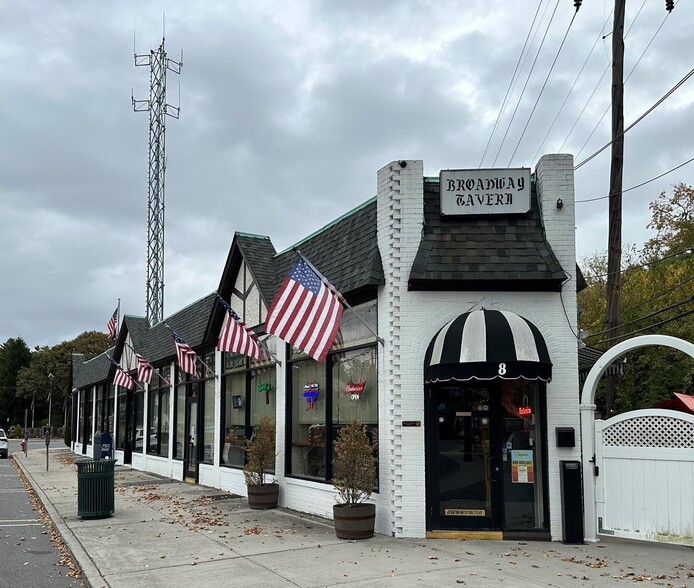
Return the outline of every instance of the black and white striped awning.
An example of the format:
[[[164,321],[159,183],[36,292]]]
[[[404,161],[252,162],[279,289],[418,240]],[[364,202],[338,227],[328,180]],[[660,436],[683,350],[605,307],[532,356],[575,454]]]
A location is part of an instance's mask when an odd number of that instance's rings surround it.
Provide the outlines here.
[[[463,314],[447,324],[439,331],[430,344],[425,357],[425,383],[455,381],[505,379],[518,379],[550,381],[552,366],[545,341],[537,327],[526,319],[512,312],[482,309]]]

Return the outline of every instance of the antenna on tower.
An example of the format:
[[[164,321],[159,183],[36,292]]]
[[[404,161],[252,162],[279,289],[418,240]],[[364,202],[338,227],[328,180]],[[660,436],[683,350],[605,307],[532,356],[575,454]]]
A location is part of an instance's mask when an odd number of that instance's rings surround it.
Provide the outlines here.
[[[135,66],[148,66],[150,70],[150,94],[148,100],[137,100],[131,95],[133,109],[137,112],[149,111],[148,206],[147,270],[146,287],[146,318],[151,326],[163,321],[164,267],[164,209],[166,157],[165,152],[165,125],[166,115],[178,119],[180,115],[180,97],[178,106],[173,106],[166,103],[166,72],[170,71],[180,75],[183,64],[181,51],[181,61],[177,62],[168,58],[164,46],[164,36],[158,50],[150,50],[149,54],[134,54]]]

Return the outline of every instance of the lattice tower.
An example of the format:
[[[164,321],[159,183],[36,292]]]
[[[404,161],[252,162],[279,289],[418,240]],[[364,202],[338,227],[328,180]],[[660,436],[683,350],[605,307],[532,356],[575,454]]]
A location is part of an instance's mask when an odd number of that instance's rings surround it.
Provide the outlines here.
[[[150,96],[148,100],[132,100],[134,111],[149,111],[148,201],[147,265],[146,288],[146,317],[151,326],[163,321],[164,281],[164,242],[165,182],[166,161],[165,150],[165,123],[167,115],[179,119],[180,107],[175,107],[166,103],[166,74],[167,70],[180,75],[183,63],[181,51],[181,60],[177,62],[168,58],[165,49],[165,41],[162,37],[162,42],[156,51],[152,49],[149,54],[134,54],[135,66],[146,66],[150,67]]]

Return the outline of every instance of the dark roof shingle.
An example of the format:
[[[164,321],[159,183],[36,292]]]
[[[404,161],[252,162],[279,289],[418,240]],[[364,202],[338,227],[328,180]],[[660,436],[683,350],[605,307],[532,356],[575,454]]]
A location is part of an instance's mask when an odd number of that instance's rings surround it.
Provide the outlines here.
[[[409,290],[430,290],[559,291],[566,276],[545,237],[534,185],[531,196],[531,211],[524,215],[465,216],[441,217],[438,179],[426,178],[424,182],[424,224],[422,238],[409,278]]]

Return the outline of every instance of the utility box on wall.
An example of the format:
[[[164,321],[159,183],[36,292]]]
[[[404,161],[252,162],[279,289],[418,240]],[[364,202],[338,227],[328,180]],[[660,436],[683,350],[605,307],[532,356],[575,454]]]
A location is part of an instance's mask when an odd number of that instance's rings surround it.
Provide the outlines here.
[[[555,427],[556,441],[556,447],[565,447],[572,448],[576,446],[575,439],[575,429],[572,427]]]

